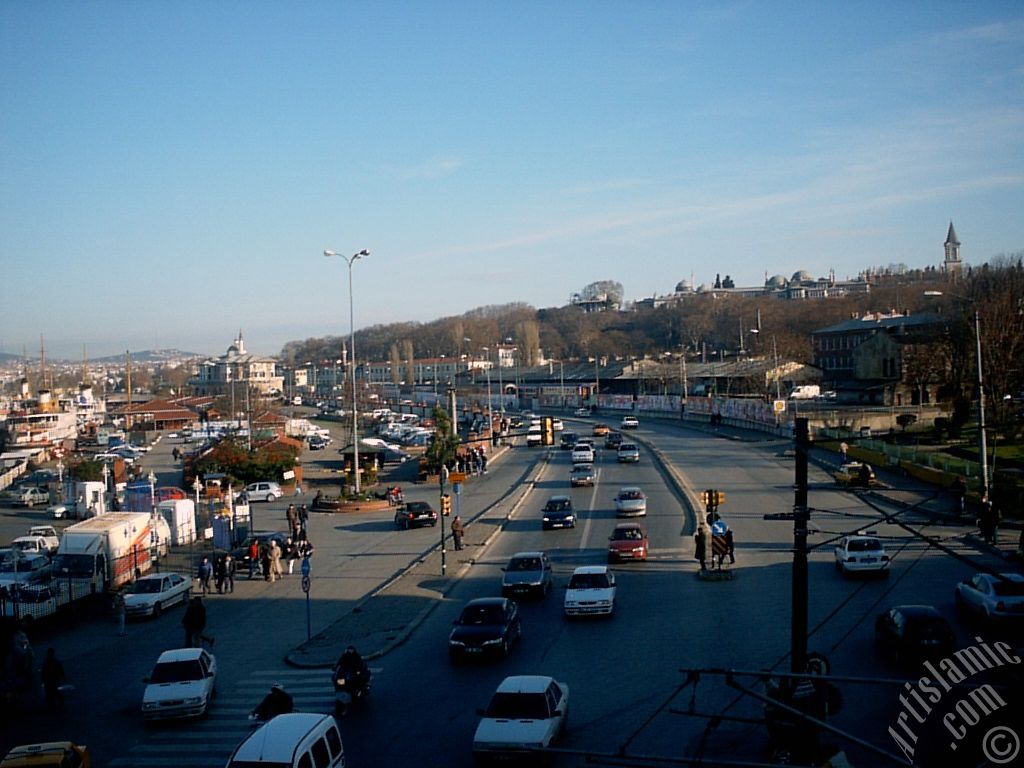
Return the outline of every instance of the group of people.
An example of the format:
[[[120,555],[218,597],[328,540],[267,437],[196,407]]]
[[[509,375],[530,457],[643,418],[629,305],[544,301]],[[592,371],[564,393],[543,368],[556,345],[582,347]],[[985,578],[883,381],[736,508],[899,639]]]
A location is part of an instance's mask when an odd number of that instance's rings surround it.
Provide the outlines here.
[[[198,578],[203,595],[208,595],[215,584],[217,594],[228,594],[233,593],[235,576],[237,567],[234,559],[229,552],[216,557],[212,564],[208,557],[204,557],[198,568]]]
[[[397,486],[391,486],[386,491],[386,496],[389,506],[399,506],[404,503],[404,494],[401,488]]]
[[[707,570],[707,557],[710,550],[711,568],[721,567],[728,556],[730,564],[735,564],[735,546],[732,528],[727,528],[721,537],[713,536],[710,527],[701,525],[694,535],[695,543],[695,557],[699,563],[701,572]],[[725,547],[719,552],[715,552],[714,539],[721,538]],[[709,524],[719,519],[716,515],[712,520],[709,514]],[[712,539],[711,546],[709,547],[708,537]]]
[[[457,454],[455,462],[456,464],[455,471],[468,474],[477,475],[482,475],[487,473],[487,456],[483,447],[470,447],[470,448]]]

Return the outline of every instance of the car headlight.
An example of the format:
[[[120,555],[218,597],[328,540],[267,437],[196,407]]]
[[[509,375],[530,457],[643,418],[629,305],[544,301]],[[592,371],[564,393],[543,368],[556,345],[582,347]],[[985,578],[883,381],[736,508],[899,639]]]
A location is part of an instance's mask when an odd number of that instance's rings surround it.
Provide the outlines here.
[[[143,704],[143,710],[154,710],[159,708],[159,702],[147,702]]]
[[[641,552],[645,551],[643,546],[633,547],[633,552]]]
[[[465,643],[461,641],[453,639],[449,639],[449,646],[460,647],[465,647]]]
[[[499,637],[498,639],[494,639],[483,641],[481,645],[484,646],[494,646],[499,645],[502,641]]]
[[[196,705],[201,704],[204,700],[202,696],[198,696],[196,697],[191,697],[184,700],[184,704],[189,705]]]
[[[543,522],[549,522],[550,520],[551,519],[547,516],[544,516],[543,518]]]

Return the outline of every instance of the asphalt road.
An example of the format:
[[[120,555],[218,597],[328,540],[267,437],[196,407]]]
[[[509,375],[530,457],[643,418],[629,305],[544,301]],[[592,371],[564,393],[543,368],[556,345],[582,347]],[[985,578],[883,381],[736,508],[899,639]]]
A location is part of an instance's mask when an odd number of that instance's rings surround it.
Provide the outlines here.
[[[788,669],[792,523],[765,521],[763,515],[792,509],[793,459],[781,456],[786,444],[775,441],[737,442],[657,424],[644,424],[636,434],[645,445],[639,465],[619,465],[598,447],[598,484],[593,488],[568,489],[569,453],[553,450],[545,465],[542,450],[516,449],[494,464],[485,481],[469,484],[460,498],[465,518],[539,474],[537,486],[502,533],[485,550],[459,553],[477,563],[404,644],[374,662],[374,689],[368,708],[341,722],[350,766],[471,766],[470,745],[478,714],[499,682],[509,674],[550,674],[571,688],[571,728],[560,746],[570,751],[558,765],[584,764],[583,754],[655,755],[670,758],[701,753],[736,760],[764,758],[764,728],[758,725],[727,720],[706,731],[707,720],[686,711],[758,718],[763,710],[710,675],[695,688],[685,686],[683,668]],[[206,722],[146,729],[137,714],[143,676],[160,651],[180,643],[180,608],[156,620],[130,624],[128,639],[115,638],[112,624],[96,620],[41,639],[37,651],[53,643],[75,686],[63,713],[49,715],[32,706],[0,726],[1,748],[19,742],[67,737],[90,744],[100,766],[219,766],[246,732],[245,715],[275,680],[285,683],[303,710],[329,711],[332,690],[324,670],[290,670],[282,656],[306,638],[306,604],[295,575],[278,584],[240,580],[235,595],[210,597],[208,609],[220,667],[219,696]],[[810,647],[829,656],[833,673],[894,677],[902,672],[878,658],[872,646],[874,614],[894,603],[931,603],[954,620],[962,647],[980,629],[955,617],[952,586],[973,568],[921,545],[896,526],[872,524],[896,556],[892,575],[886,580],[848,580],[833,571],[831,546],[823,545],[810,556]],[[438,537],[437,529],[395,531],[390,511],[349,517],[313,516],[310,527],[316,550],[311,608],[313,634],[396,571],[418,558]],[[522,604],[524,639],[505,661],[452,666],[445,643],[451,624],[467,599],[498,594],[502,567],[512,553],[527,549],[547,549],[555,564],[557,588],[546,599]],[[612,500],[619,485],[640,484],[647,491],[651,560],[618,566],[617,612],[614,618],[568,622],[561,615],[562,588],[576,565],[604,562],[607,536],[616,522]],[[714,487],[727,492],[721,512],[735,532],[738,557],[733,581],[698,581],[692,553],[693,522],[656,463],[648,443],[678,469],[692,492]],[[896,687],[843,687],[845,706],[833,723],[891,752],[898,752],[887,732],[901,708]],[[823,470],[811,468],[812,546],[879,517],[858,496],[837,490]],[[553,493],[570,493],[581,519],[575,530],[541,531],[540,508]],[[257,527],[284,520],[285,501],[258,506]],[[981,563],[988,556],[952,538],[948,544]],[[853,748],[856,765],[884,765],[875,755]],[[434,498],[436,488],[407,488],[407,498]],[[931,526],[931,533],[954,537],[963,531]]]

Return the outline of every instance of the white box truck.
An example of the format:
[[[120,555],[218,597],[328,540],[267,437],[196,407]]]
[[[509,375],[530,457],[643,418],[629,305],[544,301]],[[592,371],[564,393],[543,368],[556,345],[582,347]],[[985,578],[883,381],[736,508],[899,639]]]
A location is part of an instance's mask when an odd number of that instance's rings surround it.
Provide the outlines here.
[[[149,571],[152,565],[151,551],[165,552],[171,539],[170,528],[164,518],[141,512],[115,512],[78,522],[64,529],[54,564],[54,573],[59,577],[64,574],[71,581],[89,581],[91,592],[106,592],[132,580],[136,570],[143,573]]]
[[[159,502],[157,506],[157,512],[168,524],[170,532],[170,543],[175,546],[188,544],[196,540],[196,530],[195,507],[194,501],[190,499],[173,499]]]

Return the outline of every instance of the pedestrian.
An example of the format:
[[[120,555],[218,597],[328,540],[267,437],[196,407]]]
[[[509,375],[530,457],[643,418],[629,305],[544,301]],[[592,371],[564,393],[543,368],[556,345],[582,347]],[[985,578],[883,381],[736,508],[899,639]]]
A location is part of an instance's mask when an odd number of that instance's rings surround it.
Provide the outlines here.
[[[223,561],[223,577],[224,591],[229,594],[233,593],[236,569],[236,565],[234,560],[230,554],[226,554]]]
[[[250,543],[248,552],[249,560],[249,579],[252,579],[258,568],[260,563],[260,551],[258,541],[254,538]]]
[[[201,596],[194,596],[186,609],[181,622],[185,632],[185,647],[201,647],[204,637],[203,632],[206,625],[206,611]]]
[[[288,564],[288,571],[289,575],[293,575],[294,564],[300,558],[298,541],[289,538],[286,544]]]
[[[289,531],[294,530],[297,522],[297,512],[294,504],[289,504],[286,511],[286,516],[288,523],[288,527]]]
[[[1000,513],[989,496],[985,495],[982,499],[980,515],[980,528],[984,541],[989,544],[995,545],[998,540],[998,525],[1000,517]]]
[[[965,504],[967,488],[966,478],[962,476],[958,476],[954,482],[952,488],[956,507],[961,516],[965,511]]]
[[[725,536],[727,551],[731,564],[735,564],[735,547],[732,529],[729,527],[726,531]]]
[[[224,557],[220,556],[216,560],[214,567],[214,580],[216,588],[218,594],[222,594],[224,586]]]
[[[847,463],[848,457],[848,444],[845,442],[841,442],[839,447],[840,451],[841,463],[843,464]]]
[[[271,564],[272,582],[282,577],[283,573],[280,561],[282,556],[282,551],[280,546],[276,540],[271,540],[269,550]]]
[[[198,577],[204,597],[210,590],[210,582],[213,575],[213,568],[208,557],[204,557],[198,569]]]
[[[312,556],[314,552],[314,548],[310,541],[305,540],[299,543],[299,553],[300,557],[305,558],[313,557]]]
[[[487,466],[488,458],[486,452],[481,451],[481,468],[482,474],[487,474]]]
[[[304,532],[306,531],[308,522],[308,510],[306,504],[302,504],[299,508],[298,515],[299,522]]]
[[[120,638],[126,636],[126,602],[122,592],[116,592],[113,597],[113,610],[117,626],[117,634]]]
[[[302,485],[297,482],[296,481],[295,490],[295,495],[302,495],[303,491],[301,486]]]
[[[41,668],[41,679],[47,708],[53,710],[63,704],[62,687],[65,681],[65,674],[63,666],[56,655],[55,651],[52,647],[47,650],[46,657]]]
[[[451,523],[451,533],[454,544],[454,548],[457,552],[463,549],[462,543],[464,534],[464,527],[460,516],[456,514]]]
[[[291,533],[291,537],[294,541],[298,541],[306,538],[306,533],[301,524],[297,522],[293,528]]]
[[[694,536],[695,540],[695,557],[699,562],[701,571],[707,570],[706,565],[706,551],[707,547],[706,534],[706,530],[704,526],[700,526]]]
[[[260,560],[263,576],[266,581],[272,581],[273,579],[271,555],[270,554],[270,547],[266,544],[260,545]]]

